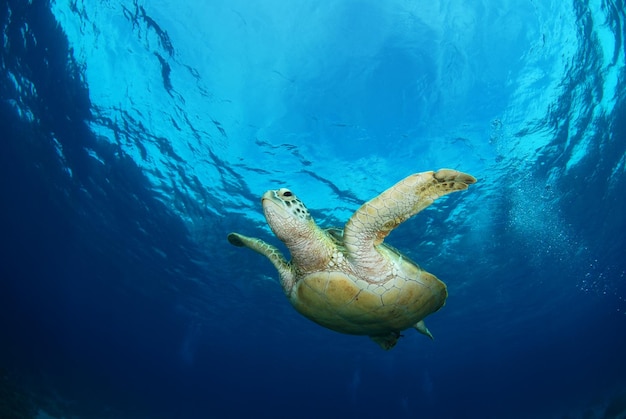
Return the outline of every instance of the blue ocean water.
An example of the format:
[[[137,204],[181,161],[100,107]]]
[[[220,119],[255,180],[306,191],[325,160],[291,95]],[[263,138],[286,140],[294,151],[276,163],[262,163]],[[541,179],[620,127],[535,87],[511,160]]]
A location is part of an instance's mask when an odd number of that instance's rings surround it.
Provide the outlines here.
[[[556,418],[614,418],[626,416],[626,84],[625,5],[623,0],[424,2],[402,0],[270,1],[6,0],[0,3],[3,45],[0,57],[0,164],[2,255],[0,266],[0,416],[4,418],[229,418],[233,417]],[[448,284],[447,305],[427,319],[434,342],[411,330],[387,353],[365,337],[342,335],[322,328],[296,313],[282,293],[274,268],[262,256],[229,245],[225,236],[233,230],[279,245],[264,221],[259,198],[266,189],[289,187],[304,201],[320,226],[341,226],[359,206],[405,176],[442,167],[459,169],[479,179],[469,190],[442,199],[395,230],[387,240]]]

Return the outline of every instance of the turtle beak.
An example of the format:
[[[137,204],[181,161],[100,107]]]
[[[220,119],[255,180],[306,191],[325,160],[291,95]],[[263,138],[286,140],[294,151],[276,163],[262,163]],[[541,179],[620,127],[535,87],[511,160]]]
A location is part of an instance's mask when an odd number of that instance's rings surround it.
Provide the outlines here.
[[[261,201],[264,212],[268,219],[268,212],[278,215],[284,211],[284,206],[283,202],[277,195],[275,190],[269,190],[263,194]]]
[[[269,190],[263,194],[261,201],[263,207],[265,208],[265,206],[269,203],[274,203],[272,204],[281,206],[282,202],[277,196],[275,190]]]
[[[267,190],[263,195],[261,201],[262,199],[262,202],[266,200],[271,200],[276,199],[275,192],[274,190]]]

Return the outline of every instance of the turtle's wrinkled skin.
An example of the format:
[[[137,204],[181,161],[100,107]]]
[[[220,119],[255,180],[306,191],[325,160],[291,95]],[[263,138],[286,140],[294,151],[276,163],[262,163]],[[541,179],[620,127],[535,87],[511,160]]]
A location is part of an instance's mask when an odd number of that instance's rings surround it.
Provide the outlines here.
[[[287,262],[278,249],[262,240],[235,233],[229,234],[228,241],[235,246],[247,247],[268,257],[277,269],[284,292],[297,311],[320,325],[339,332],[356,335],[367,335],[386,350],[394,347],[402,331],[412,327],[432,338],[422,319],[443,306],[447,297],[446,285],[396,250],[383,243],[384,238],[401,223],[433,203],[436,199],[452,192],[464,190],[477,181],[473,176],[449,169],[442,169],[436,172],[429,171],[409,176],[361,206],[348,221],[343,229],[322,229],[317,226],[302,202],[288,189],[269,190],[262,196],[262,205],[267,222],[277,237],[285,243],[291,255],[291,261]]]

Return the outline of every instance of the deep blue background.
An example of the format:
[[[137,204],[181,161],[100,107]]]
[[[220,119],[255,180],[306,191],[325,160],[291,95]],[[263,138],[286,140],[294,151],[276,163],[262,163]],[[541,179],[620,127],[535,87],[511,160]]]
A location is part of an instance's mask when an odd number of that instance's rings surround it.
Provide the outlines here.
[[[0,361],[3,377],[29,396],[42,417],[130,418],[281,417],[413,417],[428,418],[611,417],[626,407],[626,343],[625,180],[626,122],[623,2],[542,5],[489,2],[468,6],[454,1],[423,6],[399,2],[337,2],[334,6],[273,2],[252,7],[245,2],[169,3],[6,1],[0,7],[3,34],[0,122],[2,141],[0,156],[2,259],[0,266]],[[390,242],[449,284],[448,305],[427,320],[435,342],[409,331],[394,350],[385,353],[366,338],[338,335],[301,318],[284,298],[268,262],[256,254],[228,246],[225,237],[233,229],[277,243],[264,224],[258,200],[265,189],[288,185],[305,201],[321,225],[341,225],[359,204],[408,174],[446,166],[473,173],[480,182],[468,191],[442,200],[391,234]]]

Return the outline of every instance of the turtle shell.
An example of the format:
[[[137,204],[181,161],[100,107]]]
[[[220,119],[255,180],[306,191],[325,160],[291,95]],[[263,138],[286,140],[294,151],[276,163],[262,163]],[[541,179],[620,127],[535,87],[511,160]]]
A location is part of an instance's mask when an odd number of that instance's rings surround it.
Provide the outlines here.
[[[405,256],[387,245],[380,245],[378,249],[392,265],[391,273],[384,282],[370,281],[366,278],[359,278],[343,270],[331,269],[307,274],[298,279],[291,294],[291,302],[299,312],[316,323],[333,330],[347,334],[376,336],[404,330],[414,325],[443,306],[447,297],[447,290],[445,284],[433,275],[425,271]]]

